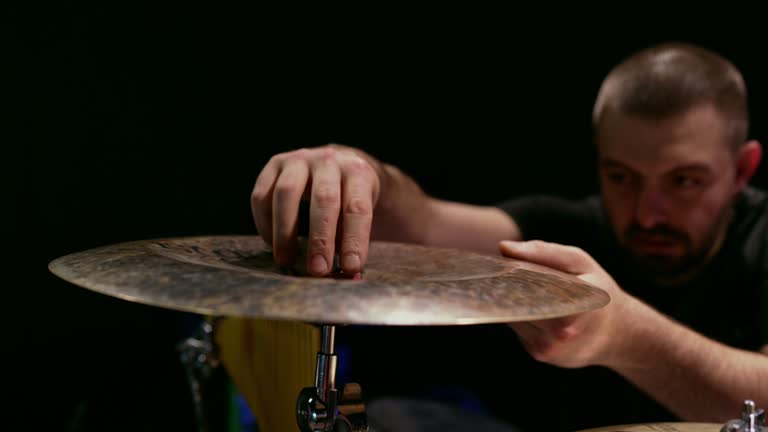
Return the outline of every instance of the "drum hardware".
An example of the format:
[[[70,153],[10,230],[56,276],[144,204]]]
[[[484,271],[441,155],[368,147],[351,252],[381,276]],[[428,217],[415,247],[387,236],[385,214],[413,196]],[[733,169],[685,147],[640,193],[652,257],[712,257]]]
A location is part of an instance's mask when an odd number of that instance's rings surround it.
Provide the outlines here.
[[[334,348],[335,340],[335,325],[321,325],[321,348],[317,355],[315,382],[314,387],[305,387],[300,393],[297,399],[296,412],[299,429],[303,432],[364,432],[369,430],[365,408],[362,398],[359,385],[355,383],[347,383],[340,393],[336,388],[336,377],[337,355]]]
[[[768,428],[765,427],[765,413],[763,408],[757,409],[754,401],[749,399],[744,401],[741,419],[734,419],[727,422],[722,427],[721,432],[768,432]]]
[[[180,360],[185,369],[190,390],[193,399],[195,414],[199,432],[207,432],[209,420],[207,415],[208,405],[205,396],[205,388],[215,371],[220,365],[217,347],[214,340],[216,318],[206,317],[200,324],[193,335],[185,339],[177,345]]]

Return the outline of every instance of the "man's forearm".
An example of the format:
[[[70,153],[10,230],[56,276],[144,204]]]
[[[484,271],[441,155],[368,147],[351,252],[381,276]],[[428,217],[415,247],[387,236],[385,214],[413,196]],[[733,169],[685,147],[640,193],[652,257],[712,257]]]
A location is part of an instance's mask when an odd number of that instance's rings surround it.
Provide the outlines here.
[[[768,407],[768,356],[758,353],[739,350],[709,339],[669,319],[646,305],[636,301],[637,313],[632,315],[633,322],[627,324],[628,330],[623,337],[627,346],[608,365],[686,421],[722,422],[739,417],[744,399],[752,399],[760,407]]]
[[[417,182],[398,168],[392,165],[380,163],[376,168],[381,184],[381,191],[379,201],[374,211],[371,238],[375,240],[379,240],[421,244],[425,243],[424,221],[428,219],[430,211],[429,203],[430,197],[425,193]]]
[[[498,254],[500,240],[520,240],[521,236],[519,228],[512,218],[500,209],[489,206],[482,206],[432,199],[429,204],[431,210],[429,220],[424,222],[424,228],[426,232],[424,243],[429,245],[465,249],[481,253]]]
[[[492,254],[498,254],[498,242],[502,240],[519,240],[520,234],[517,225],[508,215],[498,208],[466,204],[433,198],[426,194],[414,180],[392,165],[381,164],[379,168],[382,188],[381,197],[374,213],[372,239],[404,242],[472,250]]]

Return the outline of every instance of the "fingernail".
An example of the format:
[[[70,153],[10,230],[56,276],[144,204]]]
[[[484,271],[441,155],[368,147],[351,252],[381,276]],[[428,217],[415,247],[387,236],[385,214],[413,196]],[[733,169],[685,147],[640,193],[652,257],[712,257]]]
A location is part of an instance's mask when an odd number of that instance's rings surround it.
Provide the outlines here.
[[[501,243],[503,246],[511,248],[516,248],[519,244],[520,243],[509,240],[505,240],[501,241]]]
[[[360,269],[360,259],[358,255],[354,254],[348,254],[343,257],[342,267],[345,269],[357,271]]]
[[[326,260],[323,255],[318,254],[313,256],[310,266],[313,273],[320,274],[325,274],[328,270],[328,265]]]

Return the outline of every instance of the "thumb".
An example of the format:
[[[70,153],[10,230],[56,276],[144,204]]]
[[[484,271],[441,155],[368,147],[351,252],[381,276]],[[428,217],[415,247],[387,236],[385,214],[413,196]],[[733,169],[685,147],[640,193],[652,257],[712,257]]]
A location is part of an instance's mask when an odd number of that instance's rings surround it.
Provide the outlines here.
[[[502,255],[512,258],[530,262],[549,267],[565,272],[573,274],[581,274],[589,271],[591,258],[582,250],[573,246],[569,246],[537,240],[527,241],[514,241],[504,240],[499,243],[499,248]]]

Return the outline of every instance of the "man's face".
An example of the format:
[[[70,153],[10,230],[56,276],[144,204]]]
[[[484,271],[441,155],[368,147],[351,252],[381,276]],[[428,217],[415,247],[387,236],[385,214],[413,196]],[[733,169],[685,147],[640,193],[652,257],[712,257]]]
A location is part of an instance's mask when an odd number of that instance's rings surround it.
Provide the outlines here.
[[[727,142],[726,124],[723,118],[712,106],[706,105],[672,117],[658,120],[624,114],[614,111],[606,112],[599,128],[597,140],[601,188],[608,214],[617,238],[642,268],[658,275],[670,275],[685,271],[702,262],[712,250],[727,225],[731,203],[738,190],[736,176],[736,157]]]

